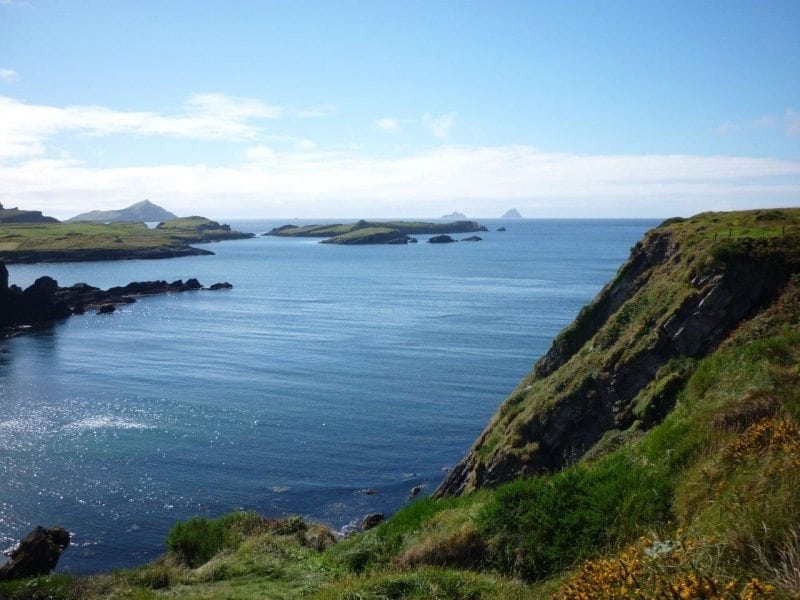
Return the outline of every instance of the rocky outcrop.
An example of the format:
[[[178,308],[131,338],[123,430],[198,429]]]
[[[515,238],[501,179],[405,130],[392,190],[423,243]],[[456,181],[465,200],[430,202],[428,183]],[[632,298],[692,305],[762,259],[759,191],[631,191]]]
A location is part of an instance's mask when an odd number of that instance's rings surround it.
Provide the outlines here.
[[[365,516],[362,520],[360,526],[361,530],[366,531],[375,527],[384,521],[384,514],[380,513],[372,513]]]
[[[55,568],[61,555],[70,543],[70,534],[61,527],[46,528],[39,526],[29,533],[8,555],[11,560],[0,568],[0,581],[47,575]]]
[[[89,309],[97,309],[98,314],[111,314],[119,304],[129,304],[135,302],[137,297],[200,290],[204,287],[197,279],[179,280],[169,283],[165,281],[134,282],[105,290],[82,283],[67,287],[59,287],[55,280],[46,276],[39,278],[31,286],[24,290],[15,285],[8,286],[8,272],[6,266],[0,261],[0,337],[5,337],[24,327],[33,326],[64,318],[74,314],[82,314]],[[229,282],[214,284],[206,289],[214,291],[233,288]]]
[[[653,426],[667,414],[688,372],[663,368],[670,362],[705,356],[732,332],[738,324],[774,300],[794,273],[800,272],[800,240],[795,237],[748,239],[725,246],[704,235],[687,243],[684,231],[656,228],[634,247],[630,258],[617,275],[558,337],[530,374],[504,404],[461,462],[453,469],[436,491],[437,496],[457,495],[484,486],[491,486],[523,476],[559,470],[581,459],[608,431]]]
[[[482,238],[478,236],[469,236],[471,237],[464,238],[460,241],[469,242],[475,242],[482,241]]]
[[[433,236],[427,242],[434,244],[438,244],[453,243],[457,241],[448,235],[439,235]]]

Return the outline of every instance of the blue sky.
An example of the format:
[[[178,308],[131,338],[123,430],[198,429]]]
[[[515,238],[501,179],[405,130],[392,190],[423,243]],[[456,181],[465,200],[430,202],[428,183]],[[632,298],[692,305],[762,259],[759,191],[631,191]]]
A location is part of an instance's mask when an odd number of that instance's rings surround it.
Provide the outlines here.
[[[718,2],[302,2],[144,2],[0,0],[0,201],[66,217],[87,209],[120,207],[146,197],[180,214],[199,213],[217,217],[437,216],[456,209],[476,217],[498,216],[514,205],[527,217],[669,216],[716,209],[800,205],[800,1]]]

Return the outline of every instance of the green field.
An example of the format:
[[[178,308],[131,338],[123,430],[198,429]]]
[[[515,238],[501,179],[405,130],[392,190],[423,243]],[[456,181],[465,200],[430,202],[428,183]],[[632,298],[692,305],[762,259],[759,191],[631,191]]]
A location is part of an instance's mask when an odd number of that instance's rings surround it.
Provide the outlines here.
[[[189,244],[240,238],[249,236],[231,231],[213,221],[200,217],[191,217],[165,222],[162,227],[150,229],[144,223],[126,222],[99,224],[86,222],[34,224],[0,224],[0,260],[7,262],[36,262],[37,256],[44,260],[65,260],[95,257],[121,258],[174,253],[190,252]]]

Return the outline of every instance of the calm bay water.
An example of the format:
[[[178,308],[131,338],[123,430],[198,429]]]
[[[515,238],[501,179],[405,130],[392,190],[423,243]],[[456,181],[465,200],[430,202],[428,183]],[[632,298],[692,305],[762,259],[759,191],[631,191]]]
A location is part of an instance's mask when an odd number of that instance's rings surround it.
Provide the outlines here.
[[[347,529],[368,512],[394,512],[416,484],[430,492],[468,449],[497,407],[549,345],[551,340],[617,271],[632,246],[657,220],[488,220],[483,242],[472,244],[346,247],[267,237],[211,245],[217,256],[148,261],[9,266],[11,282],[26,286],[45,273],[65,285],[84,281],[104,288],[137,280],[197,278],[205,285],[229,280],[233,291],[195,292],[143,299],[106,316],[78,315],[48,328],[0,342],[0,549],[9,546],[36,524],[61,524],[74,533],[73,545],[64,555],[58,569],[81,574],[136,564],[162,553],[164,537],[174,521],[198,514],[216,515],[241,507],[273,516],[298,514]],[[262,232],[284,222],[231,222],[241,230]]]

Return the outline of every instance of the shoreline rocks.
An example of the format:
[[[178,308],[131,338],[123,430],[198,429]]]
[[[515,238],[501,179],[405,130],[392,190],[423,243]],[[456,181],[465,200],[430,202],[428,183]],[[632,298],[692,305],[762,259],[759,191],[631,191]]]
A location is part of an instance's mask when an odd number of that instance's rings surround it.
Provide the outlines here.
[[[134,303],[137,297],[202,290],[216,291],[230,289],[234,286],[227,282],[216,283],[205,289],[196,278],[171,282],[159,281],[132,282],[124,286],[113,287],[105,290],[84,283],[80,283],[67,287],[59,287],[57,281],[47,276],[40,277],[24,291],[17,285],[9,285],[7,267],[0,261],[0,338],[8,337],[23,328],[44,324],[76,314],[83,314],[89,309],[96,309],[97,314],[112,314],[118,305]]]
[[[62,553],[70,545],[70,533],[60,527],[45,528],[37,525],[14,549],[7,553],[11,561],[0,567],[0,581],[5,581],[48,574],[55,568]]]

